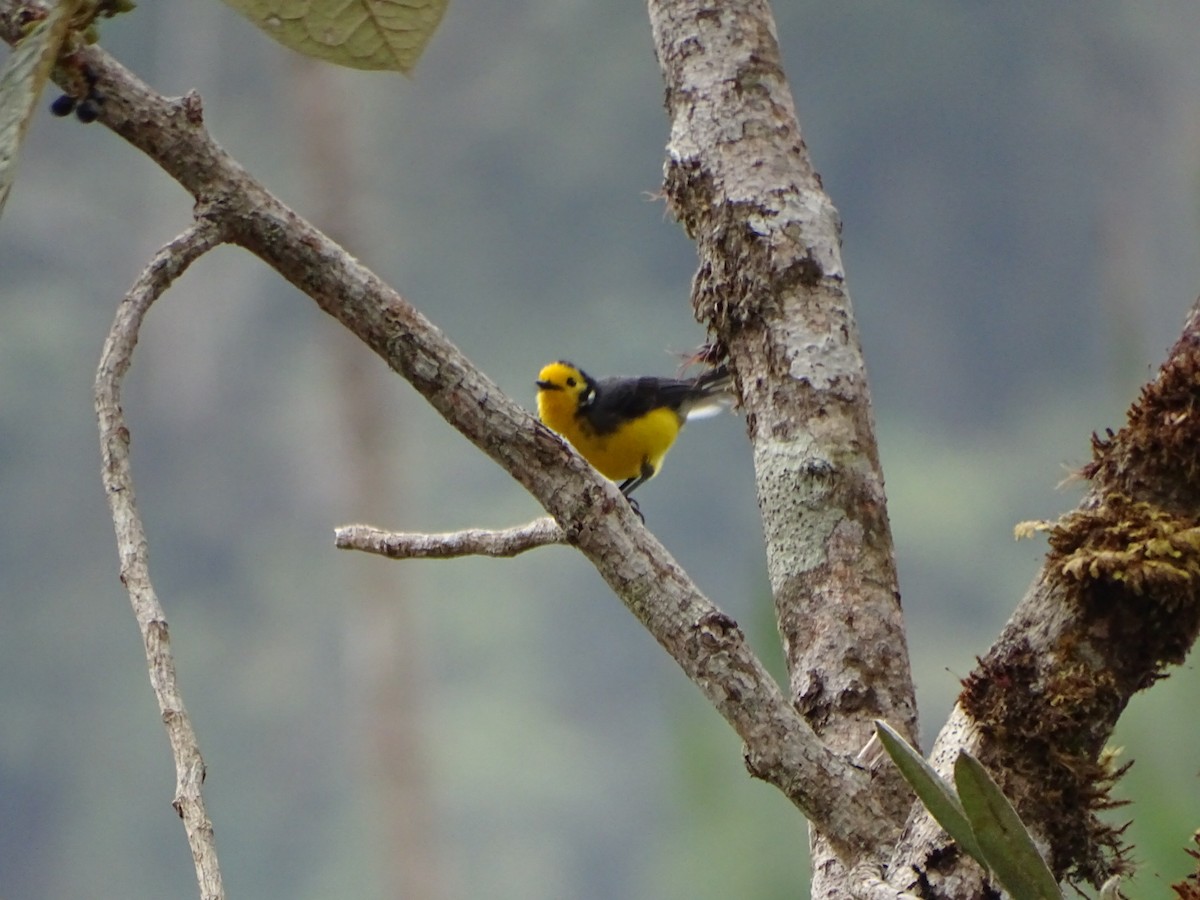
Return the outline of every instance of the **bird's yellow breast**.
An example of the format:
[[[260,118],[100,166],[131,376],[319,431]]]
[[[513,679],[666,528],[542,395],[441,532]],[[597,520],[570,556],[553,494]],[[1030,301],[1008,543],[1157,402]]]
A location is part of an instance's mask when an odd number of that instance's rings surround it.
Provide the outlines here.
[[[582,416],[577,415],[578,407],[575,398],[562,391],[542,391],[538,397],[539,417],[550,428],[567,439],[588,462],[607,478],[617,481],[643,476],[647,466],[652,474],[657,472],[665,455],[679,433],[682,423],[679,416],[669,408],[659,408],[624,423],[609,433],[599,435]]]

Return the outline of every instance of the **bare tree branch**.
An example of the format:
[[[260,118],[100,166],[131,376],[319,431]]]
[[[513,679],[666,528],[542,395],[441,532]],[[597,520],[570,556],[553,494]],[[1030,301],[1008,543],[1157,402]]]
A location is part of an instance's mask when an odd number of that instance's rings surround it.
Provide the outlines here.
[[[390,532],[367,525],[349,525],[335,529],[335,546],[341,549],[351,549],[380,555],[393,559],[443,559],[474,555],[494,557],[511,557],[542,546],[566,543],[566,536],[553,518],[538,518],[529,524],[498,531],[471,529],[441,534]]]
[[[201,791],[206,772],[197,739],[179,689],[165,613],[157,597],[149,576],[147,539],[137,507],[130,460],[130,435],[121,406],[121,383],[130,365],[142,321],[151,304],[197,259],[223,240],[220,226],[203,219],[160,250],[120,304],[104,346],[95,381],[94,394],[103,461],[103,481],[114,523],[120,560],[120,578],[128,592],[143,639],[150,679],[170,742],[176,770],[176,788],[173,804],[184,823],[203,900],[222,900],[224,893],[212,830]]]

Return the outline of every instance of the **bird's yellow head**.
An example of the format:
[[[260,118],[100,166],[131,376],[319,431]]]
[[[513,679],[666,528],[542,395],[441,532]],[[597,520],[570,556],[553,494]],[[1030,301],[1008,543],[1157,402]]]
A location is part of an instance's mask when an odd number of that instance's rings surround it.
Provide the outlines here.
[[[550,428],[561,433],[581,410],[586,409],[596,394],[594,383],[581,369],[566,361],[556,361],[542,368],[536,382],[538,389],[537,399],[539,418]]]

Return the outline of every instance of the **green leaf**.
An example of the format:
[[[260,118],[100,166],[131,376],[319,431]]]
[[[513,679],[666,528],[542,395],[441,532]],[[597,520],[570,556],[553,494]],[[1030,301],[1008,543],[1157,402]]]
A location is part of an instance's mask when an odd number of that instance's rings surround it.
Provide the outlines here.
[[[1007,892],[1016,900],[1062,900],[1063,895],[1053,875],[1014,808],[981,764],[966,751],[961,751],[955,762],[955,782],[961,802],[989,866]]]
[[[943,829],[958,843],[960,847],[986,869],[987,865],[962,805],[953,790],[921,755],[884,721],[875,719],[876,730],[881,742],[900,772],[929,812]]]
[[[2,212],[13,183],[20,147],[33,115],[43,88],[58,57],[68,32],[71,19],[79,9],[81,0],[61,0],[42,20],[35,23],[9,56],[0,72],[0,212]]]
[[[353,68],[408,71],[414,66],[443,16],[449,0],[224,0],[227,4],[237,10],[280,43],[305,55]]]

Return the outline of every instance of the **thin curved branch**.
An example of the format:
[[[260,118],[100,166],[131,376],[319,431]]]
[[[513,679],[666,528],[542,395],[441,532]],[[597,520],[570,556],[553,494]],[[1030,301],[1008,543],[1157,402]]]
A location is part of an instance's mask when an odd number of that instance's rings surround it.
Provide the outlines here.
[[[159,250],[120,304],[102,352],[93,389],[103,461],[103,481],[115,528],[120,560],[120,578],[127,590],[142,635],[151,682],[169,738],[176,770],[176,787],[173,805],[184,823],[203,900],[222,900],[224,893],[212,830],[201,791],[206,771],[198,743],[178,685],[166,618],[149,577],[147,540],[136,502],[130,459],[130,435],[121,406],[121,382],[129,368],[143,318],[154,301],[196,260],[222,241],[221,228],[212,222],[202,220]]]
[[[527,488],[561,525],[567,541],[584,553],[612,589],[744,740],[746,765],[753,774],[777,786],[842,851],[852,855],[862,842],[877,846],[893,828],[871,775],[823,745],[748,645],[740,627],[703,595],[661,544],[644,527],[617,489],[480,372],[429,320],[357,260],[272,195],[221,148],[204,127],[200,100],[194,93],[172,101],[156,93],[97,46],[82,48],[75,56],[96,77],[95,90],[105,98],[98,120],[141,150],[183,186],[226,229],[230,240],[253,252],[367,344],[411,384],[452,425]],[[0,0],[1,28],[9,41],[17,36],[11,13],[17,0]]]
[[[335,530],[335,546],[340,549],[357,550],[396,559],[443,559],[474,555],[500,558],[511,557],[542,546],[567,543],[565,534],[552,518],[543,517],[525,525],[497,531],[474,529],[439,534],[391,532],[362,524],[342,526]]]

